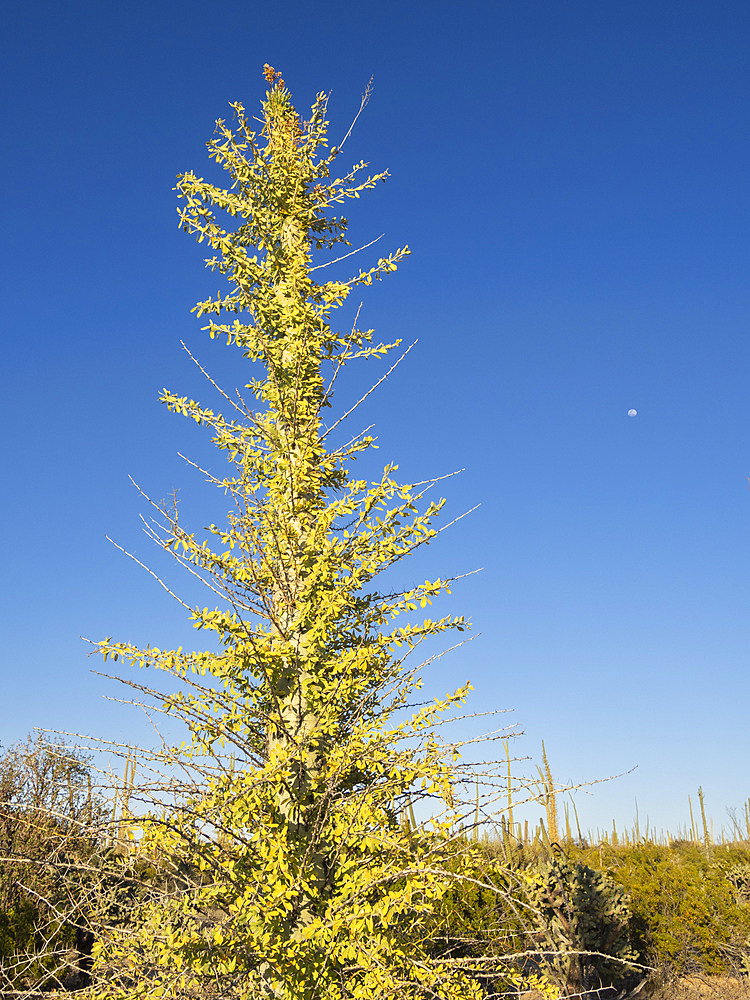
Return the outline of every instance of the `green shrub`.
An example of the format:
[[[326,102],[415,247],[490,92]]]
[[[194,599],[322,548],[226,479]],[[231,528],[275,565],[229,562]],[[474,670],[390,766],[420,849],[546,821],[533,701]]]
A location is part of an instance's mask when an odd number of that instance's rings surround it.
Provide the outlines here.
[[[514,956],[527,950],[532,929],[528,916],[528,902],[526,898],[526,883],[520,871],[507,865],[503,856],[496,855],[484,844],[484,854],[469,861],[457,857],[452,867],[462,875],[442,897],[431,932],[431,955],[438,957],[469,962],[473,975],[490,995],[516,992],[533,987],[550,996],[557,996],[557,990],[546,990],[546,981],[535,964]]]
[[[631,962],[639,960],[631,940],[631,915],[623,888],[607,876],[583,864],[547,856],[522,858],[520,864],[508,865],[503,852],[495,852],[490,844],[484,845],[486,857],[475,861],[473,869],[463,869],[463,877],[444,895],[432,934],[433,956],[469,961],[477,979],[490,994],[513,992],[532,986],[546,988],[546,995],[558,996],[556,988],[575,992],[607,985],[623,985],[635,976]],[[490,960],[479,963],[480,955]]]
[[[750,925],[750,914],[745,893],[747,884],[742,875],[750,861],[750,848],[739,846],[714,846],[708,850],[694,843],[676,842],[669,847],[647,843],[622,847],[602,846],[576,852],[582,860],[606,872],[627,891],[634,917],[635,943],[650,964],[677,974],[697,973],[722,974],[741,971]]]
[[[76,930],[81,934],[82,901],[86,896],[83,874],[89,870],[88,862],[96,847],[95,827],[102,822],[102,807],[92,792],[87,759],[75,751],[39,738],[17,744],[0,756],[0,991],[26,988],[34,984],[54,985],[67,969],[65,954],[76,947]]]

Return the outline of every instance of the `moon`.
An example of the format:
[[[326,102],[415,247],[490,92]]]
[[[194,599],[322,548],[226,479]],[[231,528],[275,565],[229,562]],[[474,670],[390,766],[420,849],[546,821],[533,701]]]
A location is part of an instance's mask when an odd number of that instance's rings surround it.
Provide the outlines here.
[[[637,414],[637,410],[632,408],[627,411],[627,415],[630,417],[635,417]]]

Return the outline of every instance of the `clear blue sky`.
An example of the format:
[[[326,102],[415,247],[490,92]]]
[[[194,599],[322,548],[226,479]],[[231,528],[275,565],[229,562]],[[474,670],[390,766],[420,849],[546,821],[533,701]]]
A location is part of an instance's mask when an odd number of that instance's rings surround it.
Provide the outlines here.
[[[111,636],[164,646],[192,641],[181,614],[144,573],[104,540],[107,532],[148,562],[159,559],[138,527],[143,506],[127,475],[159,498],[178,486],[197,527],[222,516],[221,497],[208,495],[175,454],[206,455],[202,433],[157,404],[161,386],[207,396],[179,345],[181,338],[229,385],[242,382],[232,356],[205,341],[189,308],[216,289],[198,247],[178,230],[172,183],[182,169],[212,175],[203,145],[233,99],[257,108],[263,62],[279,67],[303,110],[320,90],[331,91],[332,136],[344,135],[371,75],[375,92],[346,151],[394,174],[390,183],[350,208],[354,238],[414,248],[409,262],[365,299],[366,320],[385,338],[419,338],[419,346],[362,417],[377,422],[382,461],[395,460],[408,480],[467,468],[445,487],[451,515],[482,503],[414,565],[414,578],[485,568],[455,589],[455,608],[471,618],[480,637],[432,669],[426,688],[438,695],[470,678],[476,686],[470,709],[508,708],[524,734],[515,751],[537,759],[543,738],[558,779],[581,781],[637,769],[576,799],[584,827],[631,823],[637,798],[642,822],[674,828],[687,821],[687,797],[701,785],[717,825],[747,798],[750,613],[750,398],[749,7],[729,0],[572,0],[342,3],[46,2],[9,0],[3,9],[3,353],[4,452],[0,739],[5,747],[37,726],[136,741],[148,739],[148,727],[132,710],[102,699],[122,692],[94,675],[81,637]],[[351,382],[338,400],[348,405],[357,386]]]

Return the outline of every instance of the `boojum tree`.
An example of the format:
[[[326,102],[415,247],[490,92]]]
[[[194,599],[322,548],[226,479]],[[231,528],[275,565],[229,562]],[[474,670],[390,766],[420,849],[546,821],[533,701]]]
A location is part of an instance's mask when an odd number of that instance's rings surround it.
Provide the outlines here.
[[[215,649],[199,652],[136,646],[107,639],[99,645],[104,656],[164,671],[181,681],[169,696],[126,680],[189,728],[188,740],[153,755],[169,766],[170,804],[154,793],[151,809],[138,816],[135,855],[174,877],[155,881],[125,923],[102,931],[96,947],[97,995],[106,997],[212,995],[300,1000],[387,997],[477,998],[480,989],[459,961],[436,958],[425,922],[461,870],[460,855],[472,846],[450,834],[457,826],[458,751],[438,736],[434,726],[466,697],[470,685],[422,706],[409,702],[421,682],[413,653],[425,640],[467,627],[463,617],[426,617],[404,625],[402,616],[426,607],[450,585],[440,578],[392,594],[377,591],[375,577],[433,538],[443,501],[424,498],[431,484],[399,484],[392,464],[373,482],[351,476],[350,467],[374,442],[367,432],[333,445],[342,418],[325,423],[338,373],[350,361],[382,357],[399,345],[377,342],[357,321],[340,333],[332,317],[354,291],[394,272],[409,250],[399,249],[346,280],[318,280],[333,248],[346,243],[347,220],[333,212],[388,176],[365,174],[363,162],[338,179],[332,169],[340,151],[327,145],[326,96],[319,94],[306,121],[297,114],[281,75],[266,67],[267,91],[257,132],[242,105],[235,102],[233,124],[219,121],[208,154],[229,173],[225,189],[188,172],[178,177],[181,225],[214,251],[206,265],[225,279],[229,289],[196,305],[211,338],[222,338],[253,366],[243,393],[223,393],[222,413],[165,389],[161,400],[172,410],[207,426],[231,466],[228,476],[205,474],[232,502],[226,521],[202,538],[181,526],[176,509],[162,503],[154,538],[212,589],[217,606],[189,608],[195,628],[214,633]],[[434,819],[418,828],[398,820],[410,792],[432,798]]]

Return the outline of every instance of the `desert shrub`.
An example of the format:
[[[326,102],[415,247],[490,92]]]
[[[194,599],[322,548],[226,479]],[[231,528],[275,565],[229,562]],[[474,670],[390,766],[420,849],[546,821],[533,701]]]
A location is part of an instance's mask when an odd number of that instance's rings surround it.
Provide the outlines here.
[[[605,985],[621,986],[642,975],[629,964],[639,958],[632,941],[631,915],[624,889],[606,875],[586,865],[546,854],[515,858],[521,863],[507,864],[507,852],[499,852],[492,843],[484,845],[484,858],[474,860],[474,869],[464,869],[462,878],[445,894],[439,909],[439,921],[433,929],[433,954],[450,959],[467,961],[488,995],[511,993],[533,986],[550,996],[558,996],[558,991],[578,993]],[[479,965],[479,956],[489,956],[490,961]]]
[[[522,882],[518,874],[503,863],[502,859],[478,855],[468,861],[457,858],[451,869],[462,874],[441,898],[431,929],[431,954],[435,957],[467,961],[475,977],[489,994],[499,993],[523,981],[524,965],[507,957],[524,950],[527,938],[527,924],[524,913]]]
[[[715,846],[708,850],[691,842],[676,842],[669,847],[650,843],[616,847],[604,845],[579,852],[581,859],[606,872],[627,891],[634,917],[634,942],[650,965],[666,969],[673,973],[718,974],[741,971],[745,943],[750,932],[750,910],[743,896],[742,866],[750,862],[750,848],[738,846]]]
[[[81,938],[86,875],[97,841],[96,829],[102,818],[102,808],[92,793],[88,762],[84,756],[59,744],[49,743],[40,738],[29,739],[7,750],[0,759],[0,988],[11,990],[45,982],[54,983],[66,965],[66,953],[75,949]]]
[[[52,927],[47,915],[42,913],[39,903],[28,898],[18,900],[0,912],[0,981],[4,988],[24,988],[47,977],[60,963],[59,956],[74,945],[75,933],[72,929],[61,926]]]

